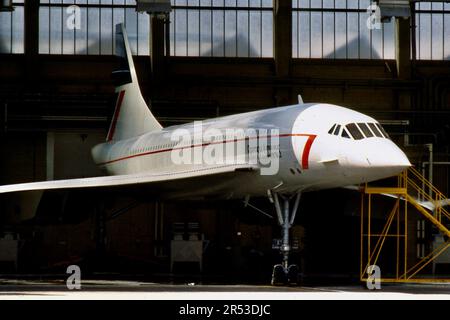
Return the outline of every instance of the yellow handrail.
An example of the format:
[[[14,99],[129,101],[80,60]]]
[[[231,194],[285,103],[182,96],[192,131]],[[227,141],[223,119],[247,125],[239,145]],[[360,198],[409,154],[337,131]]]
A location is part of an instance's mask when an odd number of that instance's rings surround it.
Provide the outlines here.
[[[443,201],[448,198],[434,186],[415,169],[411,168],[401,173],[397,178],[397,187],[371,187],[366,183],[361,204],[361,242],[360,279],[365,280],[364,275],[368,269],[369,265],[377,264],[380,259],[381,252],[388,237],[396,237],[396,252],[395,277],[382,279],[386,281],[401,282],[411,282],[418,281],[414,277],[446,250],[450,250],[450,213],[443,208]],[[408,257],[410,251],[408,245],[408,209],[409,205],[413,206],[423,217],[437,227],[441,233],[447,237],[446,243],[433,250],[411,267]],[[396,203],[392,209],[381,232],[375,227],[376,232],[372,233],[374,227],[371,227],[371,196],[375,194],[393,194],[397,199]],[[368,197],[367,210],[367,218],[363,218],[365,214],[364,194]],[[377,237],[375,247],[370,241]],[[434,281],[437,279],[418,279],[425,281]],[[430,202],[434,207],[425,206]],[[442,281],[450,281],[450,279],[438,279]],[[395,224],[396,232],[391,230]],[[395,218],[397,222],[393,225]],[[367,240],[364,245],[365,236]],[[399,204],[404,201],[404,205]]]
[[[410,167],[409,170],[415,177],[419,179],[419,181],[424,182],[427,187],[437,194],[443,198],[445,198],[444,194],[437,189],[429,180],[422,176],[422,174],[412,167]],[[410,177],[409,180],[411,180]]]
[[[441,206],[440,202],[447,199],[445,195],[441,192],[424,177],[415,169],[411,167],[409,170],[417,180],[427,186],[431,192],[431,195],[424,190],[421,186],[412,179],[414,178],[407,177],[407,185],[411,187],[417,193],[419,197],[430,202],[435,204],[436,209],[436,214],[438,217],[439,222],[442,222],[442,216],[443,216],[450,220],[450,213]]]

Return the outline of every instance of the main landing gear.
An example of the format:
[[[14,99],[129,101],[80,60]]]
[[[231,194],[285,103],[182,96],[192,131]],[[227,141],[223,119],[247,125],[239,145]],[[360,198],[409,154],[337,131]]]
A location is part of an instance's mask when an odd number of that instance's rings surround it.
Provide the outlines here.
[[[282,256],[282,263],[278,264],[273,267],[272,279],[271,284],[274,285],[283,285],[287,284],[296,285],[300,284],[301,280],[299,267],[295,264],[289,265],[289,255],[291,250],[290,239],[290,229],[293,225],[301,196],[300,192],[293,195],[282,195],[272,191],[271,194],[276,211],[279,225],[280,225],[282,238],[277,246],[273,248],[279,249]],[[293,206],[290,212],[290,203],[293,199]]]

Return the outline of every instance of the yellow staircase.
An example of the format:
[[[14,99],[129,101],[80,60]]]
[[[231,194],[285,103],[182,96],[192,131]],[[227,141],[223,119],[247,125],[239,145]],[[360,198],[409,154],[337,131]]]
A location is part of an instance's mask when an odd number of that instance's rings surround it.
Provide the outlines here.
[[[450,247],[450,213],[442,207],[448,203],[448,199],[416,170],[411,168],[398,176],[396,186],[392,187],[374,187],[366,184],[363,189],[361,201],[361,248],[360,277],[361,281],[367,280],[367,271],[371,265],[377,265],[383,252],[386,242],[394,240],[394,246],[396,250],[395,265],[391,269],[395,270],[395,275],[383,276],[381,281],[388,282],[434,282],[439,281],[446,282],[450,279],[418,276],[419,272]],[[424,218],[430,222],[447,238],[441,246],[433,250],[427,255],[420,259],[411,259],[408,249],[411,237],[408,231],[410,219],[408,215],[408,205],[413,206]],[[374,202],[374,195],[388,196],[396,199],[394,206],[390,212],[381,232],[377,232],[374,227],[372,207]],[[409,260],[416,260],[412,264]]]
[[[438,227],[440,231],[448,237],[450,237],[450,231],[447,227],[450,223],[450,213],[443,208],[442,204],[447,201],[447,197],[436,188],[415,169],[411,168],[405,173],[405,187],[408,191],[406,195],[407,201],[413,205],[420,213],[437,227]],[[435,208],[431,214],[419,201],[431,204]]]

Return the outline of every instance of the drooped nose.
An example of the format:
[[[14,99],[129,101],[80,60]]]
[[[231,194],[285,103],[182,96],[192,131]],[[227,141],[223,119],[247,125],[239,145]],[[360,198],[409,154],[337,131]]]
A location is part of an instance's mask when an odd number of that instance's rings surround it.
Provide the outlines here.
[[[347,152],[346,161],[344,167],[345,176],[353,183],[358,183],[369,182],[386,178],[398,175],[406,169],[412,166],[407,157],[401,149],[390,140],[386,139],[367,139],[364,144],[360,144],[359,147]]]
[[[399,174],[403,171],[411,166],[411,164],[408,158],[404,152],[396,145],[392,141],[388,140],[384,140],[381,145],[377,148],[371,148],[367,153],[367,159],[369,166],[376,170],[381,170],[385,173],[393,176]]]
[[[391,159],[391,164],[393,167],[397,167],[401,169],[402,171],[412,166],[407,156],[406,155],[400,148],[396,147],[396,150],[392,152]]]

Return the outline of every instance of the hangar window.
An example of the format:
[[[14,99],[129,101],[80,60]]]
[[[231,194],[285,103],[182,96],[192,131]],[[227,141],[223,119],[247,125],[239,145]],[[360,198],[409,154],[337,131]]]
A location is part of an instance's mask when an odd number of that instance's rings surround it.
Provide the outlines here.
[[[414,3],[413,7],[415,18],[415,22],[416,26],[415,30],[416,50],[416,58],[420,60],[450,60],[450,3],[442,1],[423,1]]]
[[[150,26],[148,14],[140,14],[136,12],[136,0],[40,0],[39,17],[39,54],[67,54],[110,55],[114,54],[115,30],[115,25],[122,22],[125,24],[127,31],[131,49],[134,55],[149,55],[149,48]],[[77,26],[73,17],[77,9],[70,9],[70,5],[75,5],[79,8],[80,24]]]
[[[273,57],[273,0],[172,0],[173,9],[170,18],[170,40],[171,56],[200,56],[223,57]]]
[[[292,0],[293,7],[292,20],[293,24],[292,28],[293,52],[293,58],[355,59],[395,59],[394,19],[389,22],[381,24],[381,29],[367,29],[368,8],[372,1],[368,0]]]
[[[360,130],[358,128],[355,123],[351,123],[351,124],[346,125],[347,130],[349,131],[351,135],[355,140],[359,140],[364,139],[364,137]]]
[[[24,0],[16,0],[12,2],[15,11],[10,11],[0,12],[0,53],[9,53],[7,54],[15,53],[20,54],[24,53]]]
[[[365,137],[369,138],[374,136],[373,133],[372,133],[367,125],[368,124],[362,123],[358,123],[358,126],[361,130],[365,136]]]

